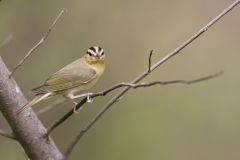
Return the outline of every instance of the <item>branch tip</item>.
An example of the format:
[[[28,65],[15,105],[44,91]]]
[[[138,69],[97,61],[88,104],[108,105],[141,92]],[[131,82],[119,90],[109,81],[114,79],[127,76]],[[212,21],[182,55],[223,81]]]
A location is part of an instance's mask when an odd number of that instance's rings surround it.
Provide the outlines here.
[[[63,8],[58,15],[50,26],[47,31],[37,44],[29,50],[25,56],[21,59],[15,67],[14,67],[9,75],[9,78],[13,77],[12,76],[18,68],[20,68],[23,64],[34,52],[35,51],[43,44],[48,37],[51,32],[53,28],[56,24],[57,22],[62,16],[65,11]]]
[[[152,61],[151,63],[152,59],[152,55],[154,50],[151,50],[149,54],[149,58],[148,61],[149,59],[148,68],[148,73],[152,72],[151,71],[151,65]]]

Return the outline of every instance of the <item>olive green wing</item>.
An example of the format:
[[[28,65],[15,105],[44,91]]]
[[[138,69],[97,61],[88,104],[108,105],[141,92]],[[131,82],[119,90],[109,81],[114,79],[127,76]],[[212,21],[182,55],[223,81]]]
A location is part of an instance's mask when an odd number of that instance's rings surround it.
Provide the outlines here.
[[[81,59],[80,61],[76,61],[68,65],[60,70],[54,74],[48,79],[46,80],[44,84],[38,87],[33,89],[32,91],[37,94],[40,94],[48,92],[56,92],[66,90],[79,86],[83,85],[93,80],[97,75],[95,71],[84,63]]]

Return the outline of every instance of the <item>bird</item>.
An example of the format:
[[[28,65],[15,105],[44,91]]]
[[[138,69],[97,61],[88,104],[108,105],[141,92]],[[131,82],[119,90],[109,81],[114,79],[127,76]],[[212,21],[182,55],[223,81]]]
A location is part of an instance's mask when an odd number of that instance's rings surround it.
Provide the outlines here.
[[[34,96],[29,102],[22,106],[17,110],[17,114],[18,114],[30,107],[43,100],[56,95],[61,95],[65,98],[71,101],[74,105],[73,111],[76,112],[76,106],[77,104],[74,99],[87,96],[89,98],[92,93],[82,93],[93,87],[94,85],[99,79],[104,72],[105,68],[105,54],[102,48],[98,46],[93,46],[88,49],[84,56],[72,62],[53,74],[41,85],[37,87],[32,89]]]

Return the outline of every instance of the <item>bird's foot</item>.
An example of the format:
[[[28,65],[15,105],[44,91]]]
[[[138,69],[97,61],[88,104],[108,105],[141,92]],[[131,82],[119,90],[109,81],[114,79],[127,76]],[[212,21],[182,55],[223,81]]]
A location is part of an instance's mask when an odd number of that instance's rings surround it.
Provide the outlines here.
[[[77,108],[76,109],[77,105],[76,103],[75,106],[73,108],[73,112],[76,114],[80,113],[79,112]]]
[[[91,97],[92,93],[90,93],[87,97],[87,102],[89,103],[93,103],[93,98]]]
[[[78,102],[71,100],[72,104],[73,102],[74,107],[73,108],[73,112],[76,114],[80,113],[79,112],[77,108]]]

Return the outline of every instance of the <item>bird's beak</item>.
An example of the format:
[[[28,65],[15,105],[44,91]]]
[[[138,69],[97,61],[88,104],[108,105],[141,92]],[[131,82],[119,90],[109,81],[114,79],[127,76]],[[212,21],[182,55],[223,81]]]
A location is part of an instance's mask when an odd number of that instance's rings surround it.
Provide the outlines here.
[[[96,56],[98,60],[101,58],[100,55],[98,55]]]

